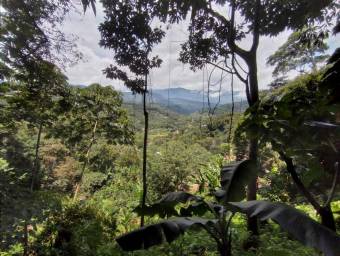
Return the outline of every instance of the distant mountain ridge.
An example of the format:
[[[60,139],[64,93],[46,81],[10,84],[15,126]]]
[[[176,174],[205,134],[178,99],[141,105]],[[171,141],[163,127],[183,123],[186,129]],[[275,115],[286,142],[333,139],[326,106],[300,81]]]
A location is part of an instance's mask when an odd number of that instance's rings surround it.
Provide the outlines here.
[[[201,111],[204,105],[206,109],[208,106],[207,92],[203,95],[202,91],[195,90],[191,90],[179,87],[175,88],[165,89],[154,89],[148,94],[149,102],[158,104],[164,107],[169,107],[169,109],[178,113],[183,114],[189,114]],[[223,105],[228,104],[232,102],[232,96],[230,92],[223,92],[219,98],[218,94],[210,95],[210,102],[213,108],[219,101],[219,105]],[[142,99],[142,95],[135,95],[131,92],[122,92],[123,98],[124,103],[141,103]],[[234,94],[234,101],[239,102],[245,100],[240,91],[236,91]]]

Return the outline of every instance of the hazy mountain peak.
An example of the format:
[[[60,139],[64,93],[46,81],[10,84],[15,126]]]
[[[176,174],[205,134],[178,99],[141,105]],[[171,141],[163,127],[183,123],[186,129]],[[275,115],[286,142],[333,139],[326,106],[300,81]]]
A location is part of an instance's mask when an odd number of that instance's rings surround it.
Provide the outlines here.
[[[204,98],[202,91],[196,90],[192,90],[180,87],[172,87],[174,88],[156,89],[152,89],[149,93],[149,101],[166,107],[167,107],[169,103],[169,108],[175,112],[188,114],[200,111],[202,110],[203,105],[207,106],[207,93],[205,92]],[[225,92],[220,94],[220,98],[218,93],[210,94],[210,103],[222,105],[231,103],[231,92]],[[123,96],[124,102],[129,103],[141,103],[142,98],[141,95],[135,95],[131,92],[122,92]],[[235,102],[243,100],[242,94],[238,91],[234,93]]]

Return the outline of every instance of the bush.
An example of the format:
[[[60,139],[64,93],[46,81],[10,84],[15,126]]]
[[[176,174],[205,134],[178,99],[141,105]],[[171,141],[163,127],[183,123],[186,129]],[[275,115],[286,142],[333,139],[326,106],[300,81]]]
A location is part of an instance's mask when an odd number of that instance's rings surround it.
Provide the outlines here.
[[[82,189],[85,193],[92,194],[104,187],[108,182],[111,177],[111,174],[106,174],[99,172],[86,172],[83,179],[82,185]]]
[[[104,214],[93,205],[89,205],[85,203],[68,201],[63,206],[62,210],[53,214],[47,219],[37,237],[36,241],[33,247],[38,255],[66,255],[83,256],[98,255],[96,251],[99,251],[109,243],[113,242],[113,236],[116,225],[113,216],[108,216]]]

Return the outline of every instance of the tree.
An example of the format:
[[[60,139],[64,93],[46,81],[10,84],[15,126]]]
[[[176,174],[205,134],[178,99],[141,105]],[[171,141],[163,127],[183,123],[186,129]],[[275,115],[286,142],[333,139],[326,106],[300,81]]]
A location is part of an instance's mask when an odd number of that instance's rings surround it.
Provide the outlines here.
[[[153,197],[158,199],[161,196],[169,192],[173,192],[182,189],[189,189],[191,184],[198,180],[200,175],[200,171],[204,168],[203,165],[211,161],[211,154],[204,148],[198,144],[186,144],[179,140],[173,140],[165,143],[155,148],[151,147],[150,152],[152,152],[152,156],[149,156],[150,162],[149,180],[150,182],[150,192],[153,192]]]
[[[163,35],[161,28],[152,28],[151,21],[157,19],[164,23],[176,23],[190,16],[189,34],[189,40],[183,44],[183,50],[179,59],[186,63],[190,63],[193,68],[200,68],[206,64],[216,65],[215,62],[222,60],[226,67],[219,67],[236,75],[246,86],[246,92],[249,105],[254,106],[259,100],[257,70],[257,52],[260,36],[274,36],[286,29],[295,29],[320,18],[324,12],[324,8],[334,2],[330,0],[324,1],[288,1],[263,1],[259,0],[253,1],[241,0],[217,1],[164,1],[140,0],[132,3],[128,1],[102,1],[107,15],[115,18],[111,25],[111,30],[107,30],[102,36],[111,38],[110,45],[117,49],[119,45],[123,46],[117,53],[116,60],[121,64],[130,66],[133,71],[140,72],[136,63],[143,64],[147,63],[153,65],[154,61],[148,62],[135,61],[147,56],[136,50],[136,54],[127,56],[126,50],[135,51],[145,38],[152,38],[152,44],[144,44],[150,52],[153,44],[160,42]],[[127,74],[112,68],[105,72],[113,78],[119,78],[123,80],[128,80]],[[258,143],[255,137],[250,144],[250,158],[256,160],[258,153]],[[256,179],[249,184],[249,200],[256,199]],[[252,36],[251,46],[248,50],[240,47],[239,42],[247,36]],[[249,219],[249,227],[253,234],[258,234],[256,219]],[[237,58],[241,58],[248,70],[242,75],[242,68]],[[240,22],[236,21],[236,16],[242,18]],[[230,13],[229,18],[224,13]],[[228,67],[228,60],[232,68]],[[127,38],[124,34],[129,34]]]
[[[7,97],[7,102],[11,113],[9,116],[16,121],[27,121],[33,128],[37,129],[37,137],[35,145],[35,154],[33,167],[31,175],[31,190],[39,187],[38,177],[40,172],[39,150],[44,126],[45,127],[50,125],[57,115],[66,110],[68,106],[67,101],[68,94],[66,78],[54,64],[44,61],[37,62],[34,62],[27,72],[22,71],[22,73],[16,75],[18,82],[11,85],[12,97]]]
[[[328,37],[328,31],[320,31],[318,27],[314,26],[312,27],[305,27],[300,30],[294,32],[290,35],[285,43],[272,55],[267,59],[267,64],[276,66],[272,74],[276,77],[281,74],[285,75],[287,73],[292,70],[298,71],[300,73],[304,73],[311,69],[314,70],[316,69],[318,64],[324,62],[329,56],[325,53],[329,46],[324,42]]]
[[[118,92],[109,87],[103,87],[98,84],[93,84],[88,87],[73,89],[73,96],[71,99],[71,109],[63,115],[59,117],[55,125],[52,136],[59,137],[63,142],[82,163],[80,175],[75,185],[74,198],[78,198],[77,197],[85,171],[89,162],[90,153],[93,146],[99,138],[105,138],[109,144],[128,143],[132,143],[132,131],[125,111],[121,108],[122,100]]]
[[[158,56],[150,57],[153,46],[161,41],[165,33],[159,28],[151,28],[152,17],[149,15],[149,11],[142,2],[124,1],[115,1],[103,0],[102,2],[105,9],[105,21],[100,25],[99,29],[101,33],[101,38],[100,45],[106,48],[112,49],[115,53],[114,59],[118,65],[127,67],[134,76],[131,78],[127,72],[115,66],[111,65],[103,71],[109,78],[122,80],[129,89],[136,93],[143,94],[144,130],[143,157],[143,167],[142,171],[143,183],[143,190],[141,203],[144,209],[147,197],[147,149],[148,135],[149,115],[146,106],[146,98],[148,91],[148,75],[151,69],[161,66],[161,61]],[[144,216],[142,213],[141,218],[141,226],[144,226]]]
[[[72,39],[68,37],[57,28],[63,21],[66,13],[70,10],[71,6],[70,2],[65,0],[49,1],[45,0],[29,1],[20,0],[16,1],[10,0],[5,0],[0,3],[2,10],[1,14],[0,35],[1,54],[0,57],[0,75],[9,78],[25,69],[27,72],[34,62],[38,62],[43,60],[63,65],[68,62],[77,60],[80,55],[75,49],[75,45]]]
[[[30,1],[18,0],[20,1],[3,0],[0,5],[1,9],[4,10],[1,14],[0,35],[0,76],[4,79],[11,80],[19,85],[19,92],[16,96],[14,104],[19,108],[15,110],[15,115],[29,122],[38,129],[35,151],[34,167],[32,171],[31,185],[31,189],[37,186],[37,177],[40,168],[39,159],[39,150],[43,128],[50,121],[53,114],[55,103],[60,100],[59,107],[65,107],[67,92],[65,88],[66,82],[66,78],[57,67],[55,63],[64,64],[71,60],[70,56],[80,57],[74,50],[74,44],[57,28],[62,22],[71,5],[68,1],[63,0],[51,1],[44,0]]]
[[[268,87],[273,88],[277,88],[283,86],[289,82],[288,78],[286,77],[288,76],[282,76],[275,78],[273,81],[268,84]]]
[[[339,78],[337,70],[339,63],[339,56],[333,55],[334,59],[327,70],[315,72],[311,74],[298,77],[283,88],[279,88],[267,93],[259,106],[255,109],[249,109],[240,130],[246,131],[249,136],[256,136],[260,138],[261,144],[271,143],[274,150],[278,152],[285,163],[288,172],[297,188],[303,196],[313,207],[321,219],[321,223],[332,230],[336,229],[334,218],[330,205],[333,199],[338,184],[340,171],[338,165],[339,158],[338,137],[340,132],[335,113],[338,111],[337,106],[340,98],[336,85]],[[313,191],[324,195],[325,200],[319,200],[313,195]],[[255,126],[259,127],[257,131],[251,128]],[[255,116],[250,112],[256,111]]]

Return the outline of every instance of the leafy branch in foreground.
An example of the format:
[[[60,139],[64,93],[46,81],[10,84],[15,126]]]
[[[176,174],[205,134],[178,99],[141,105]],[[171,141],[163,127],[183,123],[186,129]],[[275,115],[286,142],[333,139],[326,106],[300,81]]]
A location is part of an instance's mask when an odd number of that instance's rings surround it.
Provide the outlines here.
[[[225,207],[219,204],[206,202],[201,198],[184,192],[167,193],[163,201],[158,202],[156,207],[152,210],[160,209],[160,204],[168,205],[183,202],[183,198],[197,201],[186,208],[181,208],[180,212],[182,215],[193,214],[202,215],[208,211],[214,214],[214,218],[183,217],[179,217],[141,228],[117,238],[117,241],[123,250],[128,251],[147,249],[152,246],[166,242],[170,243],[176,239],[189,229],[195,227],[204,229],[216,242],[220,255],[231,255],[231,237],[230,224],[234,213],[240,212],[246,214],[251,217],[257,217],[262,220],[266,220],[270,219],[278,224],[294,238],[304,245],[318,249],[327,256],[335,256],[340,254],[340,248],[337,246],[340,242],[340,237],[334,232],[315,221],[300,211],[290,206],[280,203],[275,203],[264,201],[233,202],[229,203]],[[176,210],[172,209],[172,212]]]
[[[244,190],[244,186],[234,186],[235,182],[244,182],[241,176],[240,169],[251,171],[248,159],[233,166],[229,166],[230,175],[228,180],[222,171],[222,175],[221,184],[225,190],[221,190],[218,194],[220,199],[224,204],[223,205],[213,202],[207,202],[201,197],[184,192],[179,192],[169,193],[156,203],[149,206],[146,211],[148,215],[173,216],[182,216],[138,229],[117,238],[117,241],[123,250],[128,251],[147,249],[152,246],[160,244],[166,241],[170,243],[192,227],[197,227],[206,230],[211,237],[215,240],[219,252],[221,256],[227,256],[231,255],[231,234],[230,227],[232,218],[235,213],[240,212],[246,214],[250,217],[258,217],[262,220],[271,219],[277,223],[294,238],[307,246],[313,247],[321,251],[327,256],[335,256],[340,254],[340,248],[337,246],[340,242],[340,237],[334,232],[318,223],[303,213],[290,206],[280,203],[275,203],[263,201],[233,202],[225,202],[226,198],[230,198],[229,193],[234,193],[238,188]],[[203,216],[208,212],[214,216],[212,218],[190,217],[194,215]],[[178,209],[177,205],[185,203],[189,203],[188,207],[181,207]]]
[[[176,239],[189,229],[194,227],[201,228],[207,231],[210,236],[215,240],[220,255],[225,256],[231,255],[231,233],[229,229],[233,215],[233,213],[226,211],[225,207],[217,204],[204,201],[203,198],[184,192],[174,192],[166,194],[160,201],[146,208],[145,214],[152,215],[159,213],[160,217],[164,215],[169,216],[187,216],[185,217],[178,217],[173,219],[169,219],[156,224],[146,226],[136,230],[117,238],[117,241],[123,250],[127,251],[131,251],[143,249],[147,249],[152,246],[166,242],[170,243]],[[182,207],[179,212],[174,208],[181,203],[186,203],[193,200],[195,202],[187,207],[188,208]],[[190,217],[193,215],[203,216],[206,212],[212,213],[214,217],[210,219],[198,217]],[[136,212],[140,212],[138,208]]]

